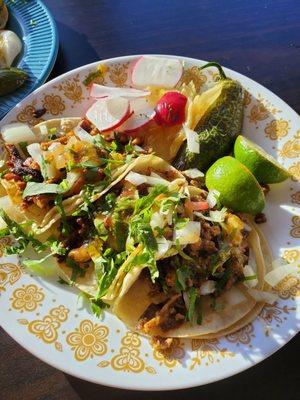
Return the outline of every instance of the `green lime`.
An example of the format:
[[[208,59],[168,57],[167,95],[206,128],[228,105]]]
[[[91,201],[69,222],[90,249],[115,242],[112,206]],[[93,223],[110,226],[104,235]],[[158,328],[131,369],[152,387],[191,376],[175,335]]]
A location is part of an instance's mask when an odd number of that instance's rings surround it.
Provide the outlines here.
[[[290,177],[289,172],[284,168],[271,156],[263,149],[259,146],[243,136],[239,135],[236,139],[234,147],[234,156],[252,172],[260,184],[278,183],[283,181]]]
[[[260,213],[263,210],[265,203],[264,195],[262,189],[254,176],[244,165],[234,158],[226,155],[225,157],[218,159],[208,170],[206,174],[206,186],[210,189],[217,189],[220,193],[220,202],[225,206],[233,210],[233,211],[254,214]]]

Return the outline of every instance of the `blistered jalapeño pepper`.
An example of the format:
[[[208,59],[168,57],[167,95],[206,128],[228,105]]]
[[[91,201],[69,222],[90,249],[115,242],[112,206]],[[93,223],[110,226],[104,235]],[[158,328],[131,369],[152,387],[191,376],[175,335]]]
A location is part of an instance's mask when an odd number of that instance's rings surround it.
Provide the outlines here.
[[[199,68],[202,69],[213,66],[218,68],[220,76],[220,80],[210,89],[202,93],[197,100],[198,105],[196,115],[197,123],[193,128],[199,135],[200,150],[199,154],[189,152],[186,142],[183,143],[176,156],[173,165],[177,168],[181,170],[192,168],[197,168],[204,172],[215,161],[219,158],[227,154],[232,150],[235,138],[241,133],[243,120],[243,100],[244,94],[243,89],[240,83],[234,80],[227,78],[221,66],[214,62],[210,62]]]

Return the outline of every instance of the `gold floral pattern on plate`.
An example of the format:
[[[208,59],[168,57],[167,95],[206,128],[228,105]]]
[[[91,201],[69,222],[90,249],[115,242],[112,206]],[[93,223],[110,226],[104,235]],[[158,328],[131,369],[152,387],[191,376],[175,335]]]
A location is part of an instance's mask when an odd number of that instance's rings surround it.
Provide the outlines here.
[[[71,350],[74,351],[74,356],[77,361],[83,361],[89,358],[93,358],[95,356],[101,356],[107,353],[107,345],[109,330],[106,326],[97,324],[93,324],[90,320],[84,320],[80,322],[79,327],[69,334],[66,339],[67,343],[71,346]]]
[[[254,337],[255,337],[254,331],[254,327],[252,323],[249,323],[244,327],[237,331],[230,334],[226,336],[226,338],[229,342],[234,343],[238,346],[241,344],[242,345],[249,345]]]
[[[292,223],[291,227],[293,228],[290,231],[290,235],[294,238],[300,238],[300,216],[293,216],[291,221]]]
[[[19,265],[11,263],[1,263],[0,266],[0,294],[2,293],[1,292],[6,290],[5,286],[10,285],[12,285],[17,282],[20,278],[22,273],[21,268]]]
[[[48,94],[46,95],[45,95],[42,104],[43,102],[43,106],[47,111],[47,112],[54,116],[57,116],[61,114],[65,109],[66,108],[65,103],[62,99],[62,97],[57,94]]]
[[[58,91],[62,92],[65,97],[71,100],[74,104],[77,103],[81,103],[83,99],[84,101],[83,91],[79,74],[76,74],[75,76],[71,78],[64,81],[56,86],[54,86]]]
[[[295,158],[299,157],[300,153],[300,135],[297,139],[296,137],[290,140],[288,140],[278,152],[279,155],[283,158]]]
[[[299,260],[300,258],[300,251],[296,249],[288,249],[290,250],[285,250],[283,254],[283,258],[288,262],[291,263]]]
[[[57,342],[58,336],[58,331],[62,323],[68,319],[69,309],[62,305],[58,305],[60,306],[54,308],[47,314],[41,319],[34,320],[30,322],[26,319],[18,319],[18,322],[22,325],[27,326],[29,332],[41,340],[46,344],[53,344],[54,342],[55,347],[58,351],[62,351],[62,346],[60,342]]]
[[[42,289],[33,284],[28,285],[24,285],[20,288],[14,290],[11,300],[11,307],[16,310],[23,312],[24,311],[33,312],[37,307],[42,305],[42,301],[44,300],[45,296]]]
[[[280,298],[285,300],[290,298],[294,299],[295,297],[300,295],[300,280],[295,276],[290,275],[286,277],[279,283],[278,283],[274,289],[276,290]]]
[[[126,63],[116,64],[113,66],[111,66],[108,72],[109,79],[117,86],[123,87],[126,83],[128,76],[128,68],[130,63],[128,62]]]
[[[26,106],[18,113],[16,118],[18,122],[25,123],[27,123],[31,125],[35,125],[45,120],[42,118],[37,118],[36,119],[35,114],[37,107],[37,100],[33,100],[31,103]]]
[[[3,255],[3,250],[4,250],[6,246],[10,245],[12,242],[11,238],[7,237],[4,237],[0,239],[0,257],[4,256]]]
[[[272,140],[276,140],[286,136],[288,134],[290,126],[289,127],[289,122],[283,119],[277,119],[279,120],[274,119],[270,123],[269,122],[265,128],[265,133],[268,138]]]
[[[278,324],[282,324],[286,319],[286,315],[290,314],[290,312],[295,310],[297,308],[293,307],[289,307],[287,304],[282,306],[277,302],[273,303],[275,304],[269,305],[271,304],[266,304],[262,310],[259,316],[262,321],[266,324],[269,325],[273,323],[274,322]]]
[[[252,97],[249,91],[248,90],[244,90],[244,106],[247,107],[251,104],[252,98]]]
[[[203,85],[207,82],[207,77],[198,67],[194,66],[193,67],[185,69],[184,70],[183,74],[178,84],[179,86],[184,83],[187,84],[192,80],[195,86],[196,92],[200,92],[199,91]]]
[[[300,204],[300,191],[298,191],[292,194],[291,195],[292,203]]]
[[[191,344],[192,350],[196,352],[195,356],[191,358],[192,363],[188,369],[192,370],[198,365],[204,364],[206,366],[217,363],[223,358],[229,357],[231,358],[235,356],[235,353],[231,352],[226,348],[221,347],[220,341],[217,339],[209,340],[197,339],[193,339]]]
[[[154,359],[158,361],[160,366],[164,366],[168,368],[173,368],[183,359],[185,355],[184,344],[178,338],[174,338],[172,342],[171,346],[162,352],[154,348],[153,353],[153,355]]]
[[[260,121],[262,121],[268,118],[269,116],[269,112],[263,103],[257,103],[259,104],[255,104],[251,107],[249,115],[247,117],[250,123],[254,123],[256,124]]]
[[[288,170],[291,173],[292,177],[291,179],[296,182],[300,182],[300,161],[298,162],[296,162],[289,167]]]
[[[117,355],[116,355],[109,361],[106,360],[99,363],[98,366],[102,368],[110,365],[115,371],[119,371],[137,373],[141,373],[142,371],[146,371],[151,374],[155,374],[156,370],[151,366],[147,366],[143,360],[140,355],[140,348],[142,343],[140,337],[137,333],[131,332],[126,332],[125,336],[121,340],[121,346]]]

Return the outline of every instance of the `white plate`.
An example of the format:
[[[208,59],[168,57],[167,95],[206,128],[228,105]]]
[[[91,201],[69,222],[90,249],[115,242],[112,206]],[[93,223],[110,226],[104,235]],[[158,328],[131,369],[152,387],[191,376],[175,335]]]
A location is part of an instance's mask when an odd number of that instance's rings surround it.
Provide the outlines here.
[[[272,306],[266,306],[259,317],[240,331],[219,340],[205,341],[198,340],[176,341],[169,358],[165,358],[151,347],[147,340],[127,331],[122,323],[110,314],[106,314],[103,320],[99,320],[77,304],[76,291],[71,288],[30,276],[21,271],[16,257],[2,257],[0,267],[0,319],[2,327],[19,343],[33,354],[49,364],[70,374],[86,380],[111,386],[131,389],[154,390],[176,389],[207,384],[235,374],[261,361],[280,348],[294,336],[299,328],[299,311],[297,316],[297,297],[300,287],[296,278],[288,278],[278,287],[279,301]],[[273,186],[268,196],[266,209],[267,223],[260,226],[271,245],[274,258],[284,256],[289,262],[300,258],[300,218],[299,214],[300,194],[299,184],[300,176],[299,146],[300,134],[300,118],[291,108],[275,95],[257,83],[238,73],[225,69],[229,77],[239,80],[248,91],[245,103],[244,134],[262,146],[292,172],[293,178],[279,185]],[[88,107],[88,91],[81,82],[100,63],[94,63],[71,71],[42,86],[25,99],[7,115],[2,124],[14,121],[33,123],[40,122],[32,116],[32,109],[46,107],[48,111],[42,118],[48,119],[57,117],[81,116]],[[128,67],[138,56],[132,56],[112,59],[101,62],[109,68],[101,83],[120,86],[128,85]],[[216,69],[200,72],[196,67],[205,63],[194,59],[182,58],[185,63],[184,80],[194,79],[196,86],[202,90],[216,78]],[[0,246],[4,244],[4,239],[0,239]]]

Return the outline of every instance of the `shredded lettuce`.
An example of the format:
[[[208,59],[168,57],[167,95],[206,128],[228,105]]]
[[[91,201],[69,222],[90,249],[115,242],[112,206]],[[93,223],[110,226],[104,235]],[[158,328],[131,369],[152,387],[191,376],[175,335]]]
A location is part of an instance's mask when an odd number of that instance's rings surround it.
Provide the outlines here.
[[[23,253],[29,244],[31,245],[36,252],[40,252],[48,248],[48,243],[44,243],[44,244],[35,238],[34,237],[32,232],[27,233],[23,228],[26,224],[19,224],[9,218],[7,214],[2,210],[0,210],[0,216],[4,221],[8,228],[1,230],[0,235],[1,237],[9,235],[13,235],[15,239],[16,243],[8,246],[4,249],[6,254],[19,254]]]
[[[38,275],[44,277],[48,277],[57,275],[57,265],[55,260],[51,253],[41,259],[32,260],[34,259],[26,259],[22,260],[22,263],[27,269],[29,271],[36,275]]]
[[[64,188],[60,185],[56,184],[51,184],[32,182],[27,182],[26,188],[25,189],[23,193],[23,198],[24,198],[28,196],[33,196],[41,194],[50,193],[62,193],[64,192]]]

